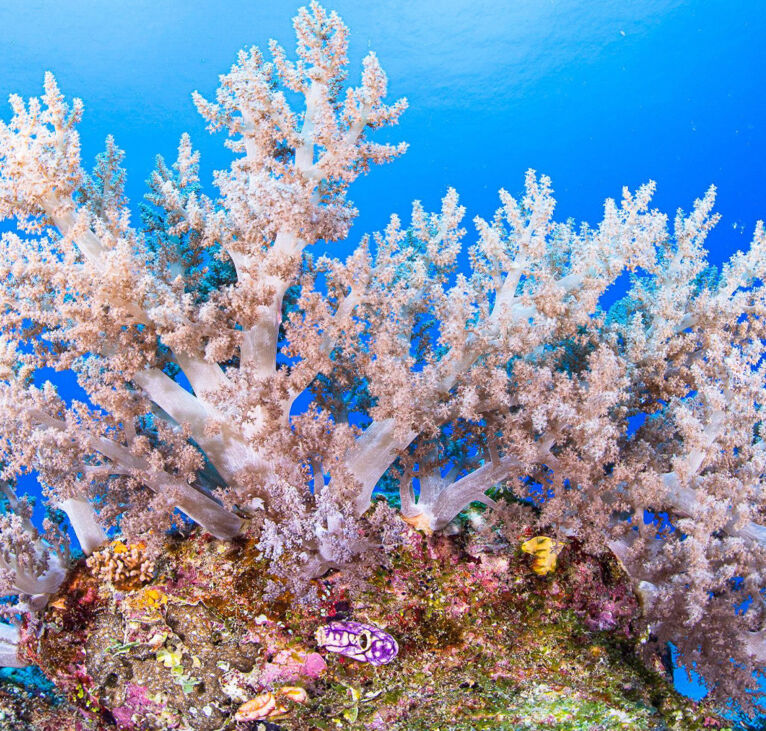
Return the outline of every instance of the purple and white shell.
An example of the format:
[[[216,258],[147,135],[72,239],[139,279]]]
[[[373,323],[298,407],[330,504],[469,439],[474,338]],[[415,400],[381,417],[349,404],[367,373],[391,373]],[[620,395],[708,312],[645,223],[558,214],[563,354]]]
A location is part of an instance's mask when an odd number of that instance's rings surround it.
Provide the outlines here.
[[[319,646],[336,653],[364,662],[368,662],[374,665],[388,664],[398,654],[398,646],[396,640],[389,634],[374,626],[352,621],[339,621],[330,623],[316,630],[316,640]]]

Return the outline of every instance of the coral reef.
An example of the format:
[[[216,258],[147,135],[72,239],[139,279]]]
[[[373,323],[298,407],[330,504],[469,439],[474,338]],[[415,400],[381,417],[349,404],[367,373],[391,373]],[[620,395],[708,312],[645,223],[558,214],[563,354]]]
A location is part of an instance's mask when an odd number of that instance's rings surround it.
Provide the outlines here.
[[[388,574],[390,585],[377,587],[378,604],[357,596],[351,619],[378,630],[324,630],[336,649],[395,639],[400,654],[379,667],[334,654],[318,679],[315,608],[343,588],[360,592],[401,558],[408,524],[430,538],[420,548],[426,566],[464,511],[478,502],[511,534],[522,524],[513,500],[534,507],[534,531],[525,537],[535,580],[550,582],[546,605],[575,613],[555,624],[571,633],[631,631],[649,639],[640,650],[651,664],[655,645],[676,644],[679,662],[700,674],[717,703],[733,698],[750,712],[766,657],[766,489],[762,412],[766,393],[766,228],[758,223],[749,250],[738,252],[719,269],[708,266],[704,240],[717,221],[713,187],[672,221],[651,206],[654,182],[606,201],[597,225],[555,220],[552,181],[529,170],[520,196],[500,190],[500,206],[490,221],[477,217],[470,238],[456,190],[448,189],[435,213],[414,202],[409,223],[393,215],[384,230],[363,238],[344,262],[332,254],[357,214],[347,195],[357,177],[405,152],[406,145],[375,142],[376,131],[399,121],[407,100],[387,101],[387,78],[374,52],[364,56],[358,85],[348,85],[348,30],[338,16],[313,2],[295,16],[296,60],[277,44],[242,51],[210,101],[195,92],[193,101],[213,132],[223,132],[234,161],[214,176],[215,196],[203,192],[199,154],[183,134],[174,163],[158,159],[137,225],[124,192],[123,153],[111,137],[89,173],[82,165],[78,128],[84,104],[66,99],[48,73],[41,98],[10,97],[11,119],[0,123],[0,219],[16,223],[0,237],[0,492],[0,665],[39,664],[67,697],[95,719],[215,728],[249,701],[241,716],[334,718],[346,712],[365,718],[373,691],[380,724],[391,728],[447,690],[476,713],[507,713],[516,676],[502,680],[499,662],[510,656],[545,674],[545,690],[525,685],[529,706],[537,707],[570,662],[593,687],[576,689],[603,710],[611,701],[598,694],[598,661],[571,651],[554,674],[534,649],[553,631],[524,612],[545,612],[515,573],[516,552],[493,557],[507,572],[494,574],[469,557],[438,580],[425,569]],[[16,493],[18,478],[31,472],[37,475],[50,510],[42,532],[31,523],[31,505]],[[67,403],[51,382],[35,383],[42,368],[71,373],[85,396]],[[443,676],[431,686],[425,666],[444,669],[452,645],[457,666],[474,665],[464,690]],[[617,559],[630,582],[601,587],[597,597],[587,588]],[[601,297],[624,273],[631,273],[626,293],[606,311]],[[71,572],[66,520],[89,558]],[[198,525],[192,536],[167,544],[167,531],[186,531]],[[641,597],[642,612],[629,620],[633,593]],[[465,626],[474,610],[481,628]],[[388,614],[386,596],[402,614]]]
[[[694,704],[676,694],[658,658],[652,671],[640,663],[634,649],[640,642],[640,607],[627,576],[615,560],[590,557],[575,540],[562,547],[556,569],[542,576],[534,571],[534,558],[504,540],[487,541],[467,534],[426,538],[409,530],[387,569],[381,568],[362,586],[341,569],[315,582],[321,600],[316,607],[298,607],[286,601],[278,605],[264,597],[268,567],[251,541],[223,542],[197,529],[191,535],[169,538],[152,581],[124,592],[100,578],[81,560],[46,610],[43,633],[25,647],[74,706],[83,711],[82,729],[256,729],[255,720],[267,721],[272,729],[553,729],[677,729],[728,728],[710,706]],[[378,665],[331,652],[314,638],[319,629],[350,624],[379,628],[395,638],[400,650],[390,662]]]

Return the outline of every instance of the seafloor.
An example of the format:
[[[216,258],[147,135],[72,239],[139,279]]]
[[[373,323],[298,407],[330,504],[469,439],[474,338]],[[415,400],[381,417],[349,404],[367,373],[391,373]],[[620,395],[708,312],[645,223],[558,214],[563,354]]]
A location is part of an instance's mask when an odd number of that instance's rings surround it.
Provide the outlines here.
[[[534,558],[511,543],[461,535],[426,538],[408,527],[405,542],[365,584],[339,570],[319,581],[320,605],[301,608],[289,602],[265,603],[266,570],[251,540],[223,543],[200,531],[169,539],[151,574],[120,564],[141,551],[115,541],[94,562],[80,561],[50,605],[27,650],[56,686],[59,698],[6,681],[0,688],[0,728],[9,730],[132,729],[256,730],[365,729],[381,730],[514,729],[728,729],[712,707],[694,703],[675,692],[660,657],[649,670],[637,658],[640,607],[616,561],[589,556],[573,541],[564,546],[554,570],[542,576],[533,571]],[[349,619],[373,625],[393,635],[400,651],[390,664],[376,666],[331,653],[316,644],[315,631],[328,622]]]

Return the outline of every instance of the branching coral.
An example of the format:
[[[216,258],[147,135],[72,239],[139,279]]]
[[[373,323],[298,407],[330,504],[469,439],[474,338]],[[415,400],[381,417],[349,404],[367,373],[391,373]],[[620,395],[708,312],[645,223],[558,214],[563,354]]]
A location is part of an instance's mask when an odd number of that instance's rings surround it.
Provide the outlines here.
[[[41,536],[31,522],[32,504],[25,498],[18,498],[12,486],[6,481],[0,481],[0,489],[4,503],[0,521],[0,596],[16,596],[16,601],[0,606],[0,615],[10,623],[0,623],[0,666],[22,667],[27,664],[17,653],[24,615],[40,610],[65,579],[69,558],[69,546],[65,535],[54,521],[46,519],[44,524],[45,536]]]
[[[151,557],[146,555],[143,543],[126,545],[119,540],[114,542],[90,555],[86,562],[92,573],[102,581],[111,583],[119,587],[134,587],[139,586],[151,580],[155,569],[155,564]]]
[[[614,551],[634,578],[654,637],[676,642],[682,662],[694,664],[716,693],[744,699],[766,657],[763,575],[766,558],[761,422],[764,376],[766,233],[759,223],[751,246],[717,271],[706,266],[705,238],[716,222],[713,188],[668,230],[666,216],[650,208],[653,182],[607,203],[598,227],[555,222],[551,180],[529,171],[520,199],[500,190],[500,207],[490,222],[476,217],[469,272],[458,270],[458,257],[467,236],[456,191],[448,190],[437,213],[415,203],[408,225],[393,215],[385,231],[366,237],[346,262],[308,249],[345,238],[355,213],[345,194],[358,175],[403,153],[406,146],[372,142],[372,132],[397,121],[407,102],[385,103],[387,80],[373,52],[364,59],[360,86],[345,87],[347,31],[338,16],[313,3],[296,16],[297,62],[272,41],[270,61],[256,48],[241,52],[212,101],[193,97],[212,131],[223,130],[236,160],[215,176],[216,198],[202,193],[198,154],[184,134],[174,165],[158,159],[140,229],[131,227],[120,152],[111,137],[92,174],[82,169],[77,125],[84,109],[79,99],[68,105],[49,73],[41,99],[11,97],[12,119],[0,125],[0,217],[16,219],[17,232],[3,234],[0,246],[0,431],[6,479],[35,469],[52,504],[67,514],[86,554],[106,541],[105,527],[117,524],[128,539],[154,545],[180,512],[222,540],[253,531],[278,580],[273,587],[300,595],[300,580],[378,553],[382,535],[396,535],[391,511],[371,505],[375,487],[398,488],[403,518],[427,532],[442,530],[473,501],[497,507],[502,491],[539,504],[539,526],[558,541],[576,535],[590,551]],[[57,549],[35,537],[24,511],[2,520],[9,593],[46,594],[64,568]],[[51,384],[36,388],[31,375],[39,368],[72,369],[90,402],[65,404]],[[606,313],[598,306],[601,295],[625,270],[634,273],[628,294]],[[673,529],[643,519],[666,513]],[[626,429],[631,417],[646,419],[634,434]],[[309,392],[311,406],[298,410],[295,399]],[[736,613],[732,604],[750,600],[748,611]]]

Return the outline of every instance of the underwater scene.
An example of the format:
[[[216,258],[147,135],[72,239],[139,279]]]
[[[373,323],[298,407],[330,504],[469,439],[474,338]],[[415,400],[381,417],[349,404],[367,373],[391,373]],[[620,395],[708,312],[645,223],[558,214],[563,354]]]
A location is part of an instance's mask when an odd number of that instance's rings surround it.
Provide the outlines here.
[[[766,730],[766,298],[766,11],[755,0],[457,0],[371,3],[261,0],[82,3],[74,0],[10,0],[0,5],[0,620],[0,731],[304,731],[335,730]]]

